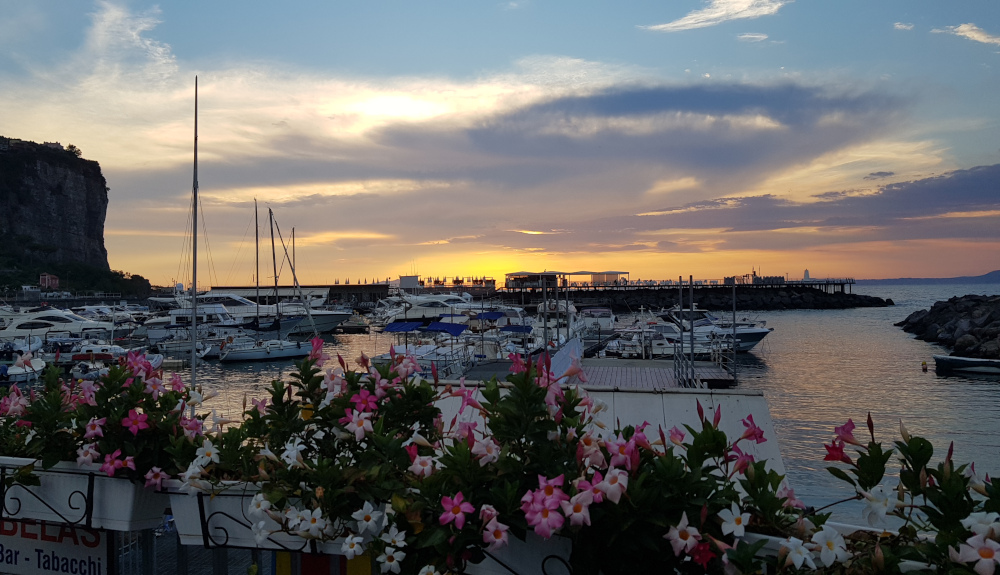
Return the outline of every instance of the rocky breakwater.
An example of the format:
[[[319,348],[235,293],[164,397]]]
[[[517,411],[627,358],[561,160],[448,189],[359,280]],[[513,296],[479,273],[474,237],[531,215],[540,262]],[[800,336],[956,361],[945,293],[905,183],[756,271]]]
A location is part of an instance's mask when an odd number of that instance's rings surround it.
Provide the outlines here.
[[[741,310],[766,311],[804,309],[846,309],[864,307],[884,307],[894,305],[892,300],[865,295],[846,293],[828,293],[816,288],[801,286],[775,287],[769,288],[737,286],[736,291],[736,309]],[[626,291],[603,292],[595,297],[585,292],[574,293],[570,296],[578,306],[595,305],[609,306],[618,313],[634,312],[641,307],[654,310],[677,305],[679,296],[677,289],[630,289]],[[725,311],[733,309],[733,288],[717,287],[694,287],[694,302],[699,308],[716,311]],[[689,289],[684,287],[684,305],[689,306]]]
[[[904,320],[896,324],[906,332],[915,334],[917,339],[941,344],[953,350],[953,355],[979,358],[1000,359],[1000,296],[966,295],[937,302],[928,310],[920,310],[913,313]]]

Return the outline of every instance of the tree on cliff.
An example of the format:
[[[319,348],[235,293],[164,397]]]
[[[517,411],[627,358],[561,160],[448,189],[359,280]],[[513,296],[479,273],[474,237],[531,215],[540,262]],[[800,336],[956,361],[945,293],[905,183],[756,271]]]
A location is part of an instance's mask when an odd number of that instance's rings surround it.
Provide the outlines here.
[[[72,144],[70,144],[66,147],[66,151],[71,152],[74,156],[78,157],[82,157],[82,152],[79,148]]]

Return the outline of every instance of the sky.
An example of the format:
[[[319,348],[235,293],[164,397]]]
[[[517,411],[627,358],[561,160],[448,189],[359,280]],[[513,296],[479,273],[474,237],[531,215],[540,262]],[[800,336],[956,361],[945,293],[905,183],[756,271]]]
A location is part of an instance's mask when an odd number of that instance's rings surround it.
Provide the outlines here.
[[[74,144],[100,164],[111,190],[104,235],[111,268],[141,275],[160,285],[190,281],[195,82],[198,77],[199,284],[251,285],[255,282],[254,199],[260,208],[260,283],[274,282],[268,209],[274,213],[280,284],[292,284],[283,238],[302,284],[374,281],[401,275],[495,277],[518,271],[628,271],[632,279],[717,278],[748,273],[819,278],[949,277],[984,274],[1000,266],[1000,8],[995,0],[943,2],[936,0],[667,0],[624,3],[544,0],[476,2],[454,0],[257,2],[0,0],[0,136]]]

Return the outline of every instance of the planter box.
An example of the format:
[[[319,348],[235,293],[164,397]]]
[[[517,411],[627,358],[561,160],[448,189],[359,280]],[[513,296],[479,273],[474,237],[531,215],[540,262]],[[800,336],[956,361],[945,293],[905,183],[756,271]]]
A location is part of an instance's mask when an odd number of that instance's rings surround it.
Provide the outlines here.
[[[251,501],[259,489],[255,484],[230,483],[221,491],[215,494],[201,493],[189,493],[180,491],[181,481],[170,480],[163,483],[168,492],[175,525],[182,544],[209,547],[228,547],[293,551],[340,555],[343,539],[322,542],[279,531],[280,525],[270,518],[265,518],[265,529],[274,532],[263,541],[257,542],[252,526],[257,522],[248,512]]]
[[[153,528],[161,524],[168,500],[165,495],[124,478],[112,478],[99,471],[99,465],[80,466],[71,462],[60,462],[48,470],[42,470],[35,460],[27,458],[0,457],[0,474],[5,479],[18,468],[35,462],[36,466],[34,473],[40,480],[39,486],[27,486],[16,483],[8,487],[0,486],[2,494],[2,508],[0,514],[5,519],[30,519],[119,531],[131,531]]]
[[[546,540],[529,530],[525,542],[512,535],[509,536],[508,545],[495,551],[489,552],[485,559],[477,564],[468,564],[464,572],[470,575],[509,575],[513,572],[524,575],[542,575],[548,573],[570,573],[568,563],[572,549],[572,541],[559,535]]]

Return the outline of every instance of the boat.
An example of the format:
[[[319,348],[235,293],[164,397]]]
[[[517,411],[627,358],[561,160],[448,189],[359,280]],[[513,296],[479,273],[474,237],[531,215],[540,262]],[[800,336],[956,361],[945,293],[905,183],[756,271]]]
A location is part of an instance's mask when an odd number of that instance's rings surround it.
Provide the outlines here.
[[[957,371],[963,372],[990,374],[1000,374],[1000,359],[974,358],[949,355],[934,355],[933,358],[935,362],[936,370],[943,372]]]
[[[311,346],[308,342],[281,340],[246,340],[244,341],[236,341],[227,345],[220,351],[219,360],[223,362],[264,361],[271,361],[283,359],[294,359],[307,357],[311,351]]]
[[[46,366],[46,362],[39,358],[33,358],[30,353],[23,356],[18,356],[9,364],[5,362],[0,363],[0,382],[5,383],[25,383],[37,380]]]
[[[714,334],[718,337],[735,337],[736,351],[740,353],[745,353],[750,351],[774,330],[765,326],[758,322],[728,322],[713,315],[708,311],[696,307],[680,309],[675,306],[655,314],[662,320],[676,324],[685,332],[692,329],[698,334]]]
[[[131,328],[110,322],[89,320],[70,311],[48,306],[42,306],[19,311],[0,309],[0,340],[8,340],[19,339],[32,336],[43,336],[51,332],[66,332],[73,336],[82,337],[89,332],[101,331],[121,337],[126,335],[130,332]]]

